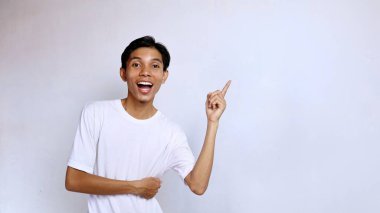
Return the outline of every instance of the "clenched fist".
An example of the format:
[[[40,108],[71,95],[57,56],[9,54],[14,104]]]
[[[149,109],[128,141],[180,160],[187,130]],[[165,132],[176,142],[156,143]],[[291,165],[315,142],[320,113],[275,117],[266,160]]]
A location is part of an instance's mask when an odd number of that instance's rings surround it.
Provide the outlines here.
[[[159,188],[161,187],[161,183],[160,179],[152,177],[147,177],[149,178],[146,178],[136,181],[136,187],[137,193],[135,194],[146,199],[150,199],[154,197],[157,193]]]

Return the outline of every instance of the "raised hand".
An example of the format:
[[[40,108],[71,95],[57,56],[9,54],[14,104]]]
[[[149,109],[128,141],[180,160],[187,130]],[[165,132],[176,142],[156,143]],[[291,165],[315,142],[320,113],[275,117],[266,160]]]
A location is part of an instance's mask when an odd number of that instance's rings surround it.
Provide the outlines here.
[[[157,193],[159,188],[161,187],[161,183],[160,179],[152,177],[147,177],[149,178],[140,179],[142,180],[137,181],[136,186],[137,191],[136,195],[137,195],[146,199],[150,199],[154,197]]]
[[[231,83],[231,80],[229,80],[221,91],[219,90],[213,91],[215,92],[208,93],[206,103],[206,110],[207,118],[209,122],[218,122],[220,118],[226,107],[226,102],[224,98]]]

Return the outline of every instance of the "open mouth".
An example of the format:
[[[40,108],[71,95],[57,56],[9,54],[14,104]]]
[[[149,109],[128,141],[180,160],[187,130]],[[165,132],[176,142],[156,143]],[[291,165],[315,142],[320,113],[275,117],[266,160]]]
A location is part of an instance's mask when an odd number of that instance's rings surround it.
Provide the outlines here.
[[[152,87],[153,85],[153,84],[149,82],[141,81],[142,82],[138,82],[137,85],[139,88],[146,88],[147,89]]]
[[[143,81],[139,81],[141,82],[137,82],[137,86],[138,86],[140,92],[144,94],[148,94],[150,92],[153,85],[151,82]]]

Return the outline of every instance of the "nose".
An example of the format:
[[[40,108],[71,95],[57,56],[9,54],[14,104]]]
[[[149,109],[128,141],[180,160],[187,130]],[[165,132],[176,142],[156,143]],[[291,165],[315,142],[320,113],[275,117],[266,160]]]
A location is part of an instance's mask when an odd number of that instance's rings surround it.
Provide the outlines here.
[[[140,71],[139,75],[142,76],[151,76],[151,72],[149,67],[145,66],[140,70]]]

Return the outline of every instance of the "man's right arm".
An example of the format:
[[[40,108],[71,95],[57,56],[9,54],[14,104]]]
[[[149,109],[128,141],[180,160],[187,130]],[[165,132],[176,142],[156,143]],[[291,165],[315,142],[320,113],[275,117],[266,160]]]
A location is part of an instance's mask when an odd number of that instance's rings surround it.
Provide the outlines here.
[[[118,180],[110,179],[98,176],[84,172],[68,166],[66,173],[65,187],[69,191],[84,193],[89,194],[104,195],[127,194],[131,194],[145,198],[149,199],[155,196],[161,186],[161,182],[158,178],[150,177],[139,180],[129,181]]]

